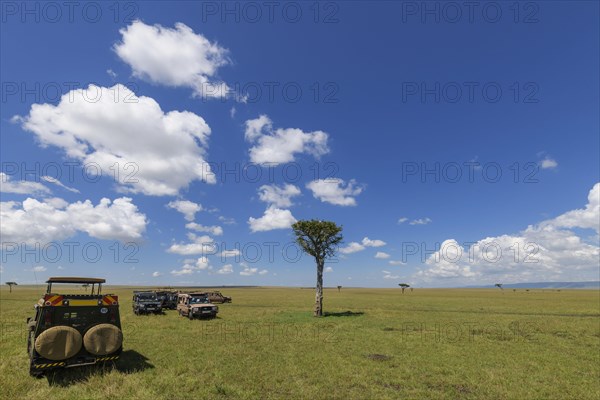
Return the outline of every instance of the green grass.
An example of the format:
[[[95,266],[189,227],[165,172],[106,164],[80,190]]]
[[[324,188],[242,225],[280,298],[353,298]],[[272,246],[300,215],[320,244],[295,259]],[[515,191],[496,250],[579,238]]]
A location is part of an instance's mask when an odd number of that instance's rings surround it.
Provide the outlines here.
[[[233,303],[221,305],[218,319],[190,321],[169,310],[162,316],[135,316],[131,310],[131,288],[113,287],[110,291],[121,296],[121,317],[124,333],[124,353],[115,368],[87,367],[58,372],[42,379],[29,377],[26,344],[25,318],[33,314],[33,305],[44,289],[18,286],[10,294],[5,286],[0,291],[0,385],[2,398],[35,399],[179,399],[184,398],[247,399],[398,399],[600,399],[600,292],[590,290],[530,290],[449,290],[419,289],[402,295],[399,289],[331,289],[325,290],[325,309],[329,316],[318,319],[311,317],[314,290],[293,288],[240,288],[223,290],[224,294],[233,296]]]

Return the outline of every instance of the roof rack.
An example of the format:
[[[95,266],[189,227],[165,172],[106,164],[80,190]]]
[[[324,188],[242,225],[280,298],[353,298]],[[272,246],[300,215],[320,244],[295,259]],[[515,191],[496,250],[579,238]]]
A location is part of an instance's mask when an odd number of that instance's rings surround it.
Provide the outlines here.
[[[70,283],[93,284],[98,284],[105,283],[107,280],[100,278],[94,278],[72,277],[50,277],[46,283]]]

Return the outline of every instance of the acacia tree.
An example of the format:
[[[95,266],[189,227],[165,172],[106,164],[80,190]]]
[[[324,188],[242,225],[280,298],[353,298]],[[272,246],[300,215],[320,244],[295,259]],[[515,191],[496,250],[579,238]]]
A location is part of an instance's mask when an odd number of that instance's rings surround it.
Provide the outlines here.
[[[15,282],[6,282],[6,285],[10,286],[9,287],[9,293],[12,293],[12,287],[13,285],[17,285],[17,283]]]
[[[87,284],[83,284],[82,286],[84,289],[86,293],[87,291],[88,286],[89,288],[89,284],[85,283]]]
[[[297,242],[304,252],[314,257],[317,267],[317,278],[314,317],[321,317],[323,314],[323,273],[325,260],[334,256],[337,249],[337,245],[342,242],[343,236],[341,235],[342,227],[330,221],[310,220],[302,220],[296,222],[292,226]]]
[[[401,288],[403,294],[405,290],[405,289],[409,287],[410,287],[410,285],[405,283],[400,283],[399,285]]]
[[[501,283],[497,283],[496,282],[495,287],[501,288],[499,289],[503,290],[503,286],[502,288],[503,284]]]
[[[339,293],[340,291],[342,287],[342,286],[338,285],[337,287]]]

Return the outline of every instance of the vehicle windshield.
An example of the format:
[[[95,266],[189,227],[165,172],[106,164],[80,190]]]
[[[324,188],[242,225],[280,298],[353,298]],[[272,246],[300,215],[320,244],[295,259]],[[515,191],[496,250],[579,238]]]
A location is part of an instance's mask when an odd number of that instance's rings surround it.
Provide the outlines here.
[[[201,297],[192,297],[190,300],[190,304],[204,304],[209,303],[209,301],[208,297],[203,296]]]
[[[155,301],[157,300],[157,297],[153,294],[149,293],[147,294],[143,293],[145,294],[138,294],[138,301],[142,302]]]

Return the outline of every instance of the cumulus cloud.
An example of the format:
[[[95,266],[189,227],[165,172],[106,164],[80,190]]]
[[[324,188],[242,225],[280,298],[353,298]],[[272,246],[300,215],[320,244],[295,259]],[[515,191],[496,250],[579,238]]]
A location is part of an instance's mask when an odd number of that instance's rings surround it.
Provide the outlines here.
[[[32,268],[32,271],[37,272],[43,272],[47,270],[48,269],[44,266],[36,266]]]
[[[232,93],[226,83],[215,79],[219,68],[230,63],[228,56],[228,50],[209,40],[202,35],[196,33],[189,27],[182,23],[176,23],[174,29],[157,25],[149,25],[137,20],[120,30],[121,42],[114,45],[113,49],[120,58],[132,68],[134,76],[151,82],[173,87],[186,87],[191,88],[195,96],[223,98]]]
[[[266,209],[263,216],[259,218],[249,217],[248,223],[252,232],[268,231],[276,229],[285,229],[290,228],[292,224],[297,221],[289,210],[281,209],[274,206],[271,206]]]
[[[375,254],[375,258],[380,259],[387,259],[391,257],[390,254],[383,252],[378,252]]]
[[[264,185],[260,187],[258,191],[260,200],[274,206],[279,207],[288,207],[292,206],[292,198],[301,194],[300,189],[294,185],[290,184],[285,184],[280,186],[274,185]]]
[[[231,257],[237,257],[241,255],[240,250],[236,249],[231,249],[233,250],[223,250],[220,254],[221,258],[226,259],[224,258]]]
[[[193,181],[199,180],[215,184],[216,179],[205,159],[211,130],[202,117],[187,111],[172,111],[165,113],[154,99],[144,96],[137,97],[129,88],[119,84],[109,88],[91,85],[86,89],[77,89],[64,94],[58,104],[32,104],[29,114],[25,117],[15,116],[12,121],[19,122],[24,130],[34,133],[42,147],[55,146],[62,150],[69,158],[78,160],[86,165],[93,166],[115,179],[121,191],[151,195],[175,195]]]
[[[259,275],[266,275],[268,272],[268,270],[264,269],[260,271],[259,270]]]
[[[262,115],[255,119],[246,121],[245,137],[247,141],[253,144],[249,151],[251,161],[259,164],[266,163],[275,164],[275,165],[294,161],[297,154],[309,154],[315,157],[319,157],[330,152],[327,144],[328,134],[322,131],[306,132],[296,128],[281,128],[273,129],[272,122],[266,115]]]
[[[4,241],[8,242],[41,243],[66,239],[73,236],[78,232],[84,232],[94,238],[108,240],[135,241],[140,239],[146,228],[147,221],[145,215],[139,212],[137,207],[130,198],[122,197],[112,201],[106,198],[101,199],[98,205],[93,205],[90,200],[68,203],[62,199],[53,198],[42,201],[30,198],[22,202],[9,201],[0,203],[0,214],[2,222],[0,230]]]
[[[359,195],[363,190],[363,188],[357,185],[355,180],[351,180],[346,184],[343,179],[335,178],[328,179],[321,179],[312,181],[307,184],[306,187],[313,192],[313,196],[321,201],[336,205],[345,206],[355,206],[356,204],[355,196]]]
[[[206,226],[193,222],[189,222],[191,223],[186,224],[186,228],[192,230],[199,232],[203,232],[211,234],[217,236],[223,235],[223,231],[222,227],[218,226]]]
[[[325,267],[324,272],[325,272],[329,273],[334,271],[332,267]]]
[[[393,266],[397,266],[403,265],[407,264],[403,262],[398,260],[391,260],[387,262],[389,263],[388,264]]]
[[[233,266],[231,264],[227,264],[218,270],[217,271],[218,274],[230,274],[234,272],[233,270]]]
[[[185,220],[189,221],[193,221],[196,213],[202,210],[202,206],[200,204],[196,203],[186,200],[175,200],[177,201],[172,201],[167,204],[168,208],[174,209],[184,215]]]
[[[547,157],[540,162],[541,169],[553,169],[557,167],[559,165],[558,164],[554,159]]]
[[[240,273],[240,275],[245,276],[250,276],[254,275],[258,272],[258,268],[254,268],[250,267],[246,264],[244,263],[239,264],[243,267],[243,269]]]
[[[183,275],[187,275],[204,270],[208,270],[213,269],[209,262],[208,258],[203,256],[195,260],[193,259],[189,260],[185,260],[184,265],[178,270],[172,270],[171,274],[178,276]]]
[[[162,276],[162,273],[161,273],[157,271],[156,271],[152,273],[152,277],[158,277]]]
[[[209,254],[215,254],[216,245],[213,239],[206,235],[201,236],[197,236],[193,234],[188,235],[190,242],[188,243],[176,243],[171,245],[167,251],[171,253],[183,255],[191,255],[200,254],[204,255]]]
[[[345,247],[338,249],[343,254],[349,254],[359,252],[364,250],[368,247],[381,247],[387,244],[386,242],[376,239],[377,240],[372,240],[367,237],[364,237],[361,243],[355,242],[351,242]]]
[[[13,181],[10,176],[0,171],[0,192],[5,193],[28,194],[47,194],[51,192],[49,188],[38,182],[24,181]]]
[[[382,271],[383,275],[383,279],[391,280],[395,280],[400,278],[400,276],[398,275],[394,275],[389,271],[384,270]]]
[[[531,225],[519,233],[485,238],[473,243],[460,244],[454,239],[445,240],[438,251],[430,255],[426,261],[427,268],[418,272],[416,276],[425,280],[441,279],[445,280],[452,279],[459,282],[493,283],[493,281],[512,282],[538,280],[542,281],[567,280],[588,280],[597,278],[600,249],[597,237],[591,241],[587,241],[569,229],[573,228],[594,230],[597,234],[600,226],[600,184],[596,184],[589,193],[586,208],[569,211],[553,219],[546,220],[536,225]]]

